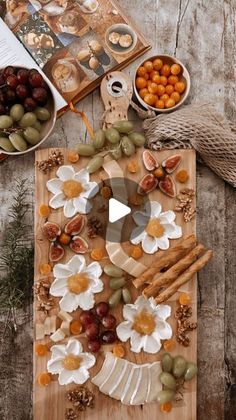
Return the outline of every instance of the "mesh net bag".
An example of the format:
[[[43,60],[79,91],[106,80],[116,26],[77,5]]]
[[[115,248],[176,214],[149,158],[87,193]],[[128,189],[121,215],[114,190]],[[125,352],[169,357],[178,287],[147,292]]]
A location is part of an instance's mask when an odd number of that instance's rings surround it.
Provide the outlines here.
[[[155,150],[165,149],[194,148],[198,153],[202,161],[218,175],[233,186],[236,187],[236,125],[231,124],[210,105],[189,105],[169,114],[161,114],[154,117],[153,114],[146,115],[147,119],[144,121],[143,125],[148,143],[148,147]],[[144,113],[143,113],[139,116],[144,119]]]

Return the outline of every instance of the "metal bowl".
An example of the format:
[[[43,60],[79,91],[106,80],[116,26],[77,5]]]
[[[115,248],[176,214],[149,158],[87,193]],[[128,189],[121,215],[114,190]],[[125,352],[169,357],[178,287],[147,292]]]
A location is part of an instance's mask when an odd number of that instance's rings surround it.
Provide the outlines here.
[[[43,144],[44,142],[48,137],[51,133],[54,127],[56,120],[57,116],[55,98],[54,94],[50,86],[42,73],[41,74],[43,78],[47,84],[49,89],[48,99],[47,103],[45,107],[46,108],[48,109],[51,115],[49,120],[45,122],[43,122],[42,127],[40,134],[42,138],[41,138],[40,142],[35,145],[33,145],[26,150],[21,152],[21,151],[10,152],[0,149],[0,153],[2,153],[8,155],[22,155],[33,151]],[[18,66],[13,66],[16,67],[29,69],[28,67]]]
[[[145,109],[149,109],[156,112],[157,113],[168,113],[174,111],[180,107],[186,100],[189,94],[191,85],[189,72],[188,71],[182,62],[177,59],[176,58],[169,55],[163,55],[165,54],[161,55],[156,55],[146,59],[146,60],[140,64],[139,65],[135,72],[134,79],[133,83],[134,87],[135,94],[139,102]],[[181,74],[179,77],[180,81],[184,81],[186,85],[186,88],[183,94],[181,94],[181,98],[179,102],[173,107],[168,109],[159,109],[145,103],[143,99],[140,96],[136,87],[135,80],[136,80],[138,68],[143,65],[145,61],[147,61],[151,60],[152,61],[157,58],[159,58],[164,62],[162,63],[171,65],[174,64],[178,64],[181,66],[182,70]]]

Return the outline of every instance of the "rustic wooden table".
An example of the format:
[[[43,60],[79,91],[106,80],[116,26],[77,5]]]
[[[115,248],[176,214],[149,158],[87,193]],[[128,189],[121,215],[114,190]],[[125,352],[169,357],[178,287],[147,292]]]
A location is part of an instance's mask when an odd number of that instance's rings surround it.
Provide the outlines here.
[[[235,279],[236,265],[235,251],[236,247],[236,194],[234,189],[225,183],[204,166],[198,165],[197,172],[197,188],[198,200],[197,229],[199,239],[215,251],[214,261],[199,275],[198,324],[198,362],[199,366],[198,385],[198,418],[213,420],[232,420],[236,418],[236,343],[235,334],[236,312],[236,283]],[[133,17],[158,53],[174,54],[186,64],[192,78],[192,86],[189,102],[210,101],[232,121],[236,116],[235,99],[236,37],[236,0],[119,0],[126,13]],[[15,334],[8,331],[1,348],[0,369],[0,420],[27,420],[31,418],[32,364],[32,311],[30,306],[16,314],[18,328]],[[29,201],[34,204],[34,157],[33,153],[24,157],[8,159],[0,168],[0,232],[3,232],[11,202],[11,192],[16,179],[28,178],[30,187]],[[48,147],[71,147],[84,137],[84,126],[76,115],[69,112],[57,121],[54,131],[44,146]],[[98,89],[79,104],[79,108],[85,112],[95,129],[100,126],[103,110]],[[132,76],[137,62],[127,68],[126,72]],[[29,222],[33,227],[33,208]],[[131,113],[131,119],[137,119],[136,115]],[[0,333],[4,324],[0,323]]]

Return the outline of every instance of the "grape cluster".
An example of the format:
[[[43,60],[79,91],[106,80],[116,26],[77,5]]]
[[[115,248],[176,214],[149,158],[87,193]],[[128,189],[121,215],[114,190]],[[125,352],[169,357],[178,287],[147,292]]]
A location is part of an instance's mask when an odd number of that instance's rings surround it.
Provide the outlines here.
[[[47,102],[48,96],[48,87],[42,76],[36,69],[32,69],[18,68],[12,66],[8,66],[0,72],[0,115],[6,114],[10,106],[15,103],[21,103],[24,107],[25,111],[30,112],[34,111],[37,106],[45,106]]]
[[[47,121],[50,117],[50,113],[45,107],[48,100],[49,90],[48,86],[39,72],[35,69],[28,69],[9,66],[0,71],[0,148],[7,152],[24,151],[29,147],[38,143],[41,138],[40,133],[42,126],[42,122]]]
[[[88,340],[88,349],[92,352],[98,352],[102,344],[111,344],[115,342],[117,338],[115,329],[116,325],[116,319],[113,315],[109,314],[109,306],[107,302],[100,302],[96,304],[94,312],[90,311],[82,311],[80,315],[80,321],[83,327],[86,336]]]

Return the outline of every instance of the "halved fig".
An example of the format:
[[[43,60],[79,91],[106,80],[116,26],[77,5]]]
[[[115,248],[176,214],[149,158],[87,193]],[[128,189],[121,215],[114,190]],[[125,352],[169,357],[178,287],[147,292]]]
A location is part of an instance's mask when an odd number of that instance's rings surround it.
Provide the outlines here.
[[[72,251],[76,253],[77,254],[83,254],[87,252],[89,248],[89,246],[86,240],[83,238],[79,236],[74,236],[72,239],[71,243],[69,245]]]
[[[144,176],[139,183],[137,192],[139,193],[137,194],[143,195],[147,194],[154,190],[157,187],[158,183],[158,179],[152,174],[148,174]]]
[[[46,222],[43,226],[43,228],[42,228],[44,236],[50,241],[54,242],[61,233],[61,229],[59,225],[53,222]]]
[[[78,235],[82,230],[85,224],[85,219],[82,215],[78,214],[67,223],[64,228],[65,233],[72,236],[74,235]]]
[[[162,166],[166,171],[166,172],[170,174],[170,173],[174,172],[179,165],[182,160],[182,159],[181,155],[177,154],[172,156],[171,156],[162,162]]]
[[[143,153],[142,157],[145,168],[149,171],[151,171],[158,167],[159,166],[157,161],[153,154],[148,150],[144,150]]]
[[[176,188],[173,180],[169,175],[165,175],[167,176],[162,180],[159,183],[159,187],[162,192],[171,197],[175,197],[176,195]]]
[[[57,243],[51,243],[49,253],[49,259],[51,262],[55,262],[61,260],[63,257],[65,253],[65,250]]]

